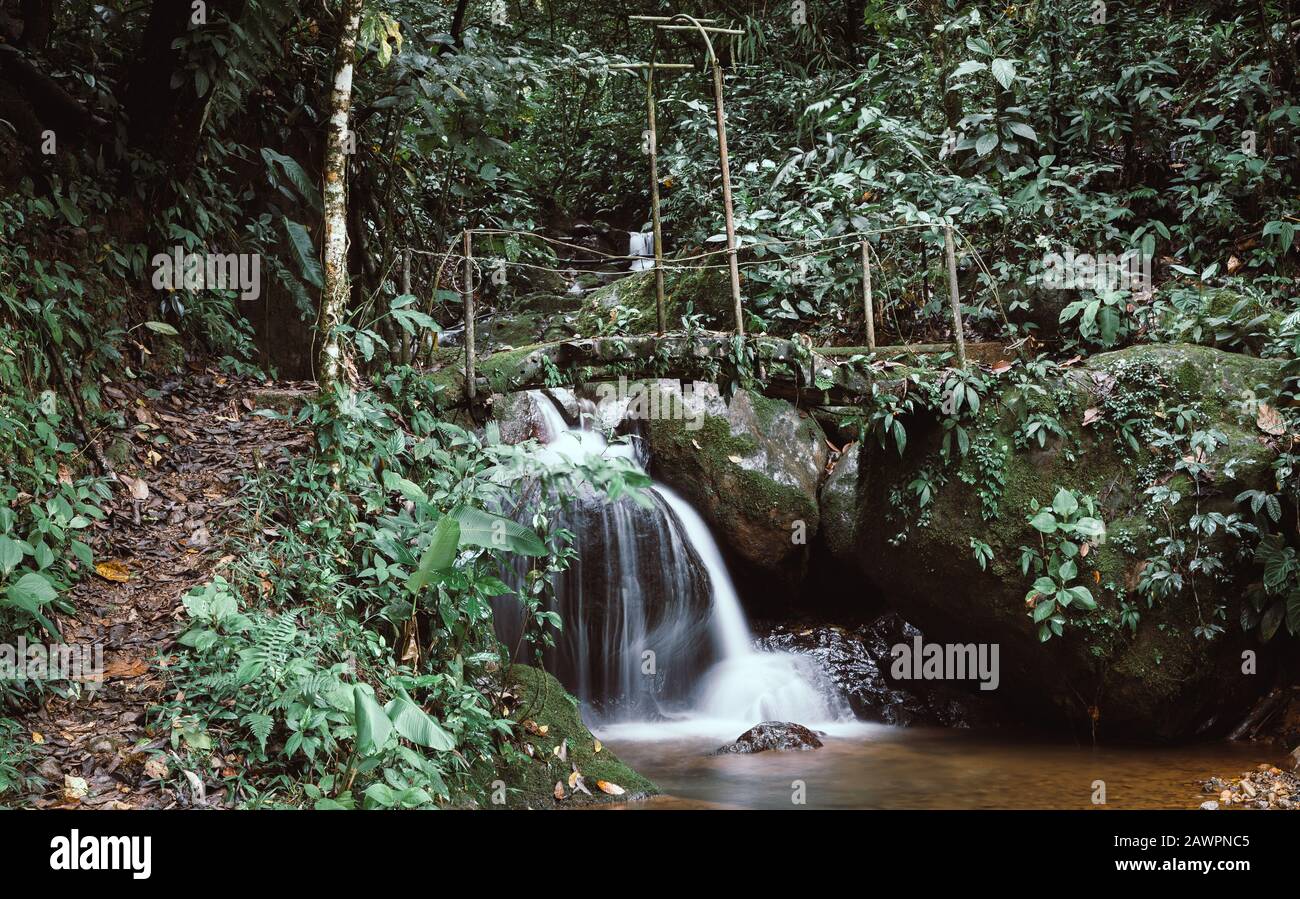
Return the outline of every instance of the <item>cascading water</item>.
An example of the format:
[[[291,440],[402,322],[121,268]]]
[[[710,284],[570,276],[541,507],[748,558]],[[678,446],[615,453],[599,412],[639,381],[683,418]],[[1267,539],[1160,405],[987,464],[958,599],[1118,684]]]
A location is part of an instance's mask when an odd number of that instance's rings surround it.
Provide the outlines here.
[[[822,685],[820,673],[808,659],[789,653],[762,652],[754,648],[742,608],[718,546],[698,512],[663,484],[650,487],[651,509],[625,499],[612,504],[599,497],[582,497],[572,504],[561,524],[573,532],[580,557],[557,581],[557,604],[564,626],[548,662],[577,695],[600,709],[604,721],[688,720],[706,730],[735,734],[763,720],[784,720],[808,724],[833,722],[847,716],[842,702]],[[549,398],[538,391],[534,397],[547,437],[544,456],[576,460],[598,456],[623,456],[642,466],[631,443],[608,443],[600,433],[585,426],[570,428]],[[521,621],[498,603],[497,631],[508,646],[517,640]]]
[[[654,268],[654,233],[630,232],[630,242],[629,255],[638,258],[634,259],[630,267],[630,271],[640,271]]]

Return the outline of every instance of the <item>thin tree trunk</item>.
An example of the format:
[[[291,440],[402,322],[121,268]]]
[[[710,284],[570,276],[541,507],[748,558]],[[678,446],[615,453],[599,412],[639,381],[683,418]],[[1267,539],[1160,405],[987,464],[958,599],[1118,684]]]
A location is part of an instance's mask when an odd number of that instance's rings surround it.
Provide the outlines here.
[[[338,329],[346,312],[350,289],[346,256],[347,240],[346,153],[349,142],[349,113],[352,95],[353,63],[363,4],[363,0],[343,0],[341,25],[330,104],[330,115],[324,169],[323,205],[324,209],[323,265],[324,281],[321,303],[320,325],[322,341],[318,364],[318,377],[322,390],[333,386],[346,366]]]

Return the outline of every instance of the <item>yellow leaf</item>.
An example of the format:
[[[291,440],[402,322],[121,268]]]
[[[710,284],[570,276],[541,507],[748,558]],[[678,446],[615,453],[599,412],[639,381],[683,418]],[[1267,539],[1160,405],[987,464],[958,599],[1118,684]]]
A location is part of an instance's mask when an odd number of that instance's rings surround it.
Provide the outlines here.
[[[594,739],[594,752],[599,753],[603,748],[601,743],[598,739]]]
[[[576,785],[580,775],[577,769],[575,768],[568,777],[568,782],[570,789],[574,788]]]
[[[597,787],[603,792],[610,795],[624,795],[626,791],[619,785],[609,782],[601,780],[596,780]]]
[[[31,734],[31,739],[32,743],[37,744],[44,744],[45,739],[42,733],[33,731]]]
[[[131,578],[129,569],[125,562],[115,561],[108,561],[95,564],[95,569],[98,574],[106,580],[123,583],[129,582]]]

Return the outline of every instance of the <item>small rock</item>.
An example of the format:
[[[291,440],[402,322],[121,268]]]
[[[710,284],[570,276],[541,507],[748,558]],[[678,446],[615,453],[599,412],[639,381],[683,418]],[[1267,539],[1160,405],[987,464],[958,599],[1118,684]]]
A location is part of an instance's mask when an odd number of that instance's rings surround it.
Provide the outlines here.
[[[1212,800],[1207,800],[1200,805],[1201,810],[1219,810],[1219,802]]]
[[[789,722],[768,721],[760,723],[744,733],[734,742],[721,747],[713,754],[746,753],[756,753],[770,750],[789,751],[810,751],[824,746],[817,733],[801,725]]]

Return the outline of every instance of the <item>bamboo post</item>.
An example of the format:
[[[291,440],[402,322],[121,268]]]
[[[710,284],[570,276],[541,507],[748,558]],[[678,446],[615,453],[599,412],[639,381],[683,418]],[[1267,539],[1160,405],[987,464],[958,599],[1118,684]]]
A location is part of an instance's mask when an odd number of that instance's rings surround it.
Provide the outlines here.
[[[411,292],[411,270],[412,256],[410,248],[403,249],[401,286],[402,294],[408,296]],[[399,337],[401,344],[399,357],[402,363],[410,363],[412,354],[411,343],[405,331],[400,329]]]
[[[644,70],[646,74],[647,127],[649,141],[648,152],[650,167],[650,184],[655,264],[656,305],[658,335],[664,334],[666,329],[666,309],[662,246],[662,226],[660,210],[659,180],[657,173],[657,127],[656,104],[654,89],[654,77],[656,70],[686,70],[695,68],[690,64],[656,63],[653,57],[650,63],[611,64],[610,69],[625,70]]]
[[[662,252],[662,228],[660,210],[659,180],[657,173],[657,131],[654,86],[654,69],[653,64],[647,71],[647,82],[646,91],[649,140],[648,150],[651,180],[651,202],[655,265],[656,308],[658,333],[662,336],[666,329],[665,291]]]
[[[739,275],[732,195],[729,171],[729,162],[723,102],[723,78],[720,64],[715,56],[713,60],[713,74],[716,114],[724,209],[732,295],[737,335],[744,337],[744,327]]]
[[[951,312],[953,317],[954,339],[959,365],[963,370],[966,366],[966,354],[957,277],[956,257],[951,225],[945,225],[945,248],[947,263]]]
[[[870,263],[868,242],[864,240],[861,245],[861,252],[863,271],[864,308],[867,346],[870,351],[874,353],[876,346],[874,327],[874,314]]]
[[[696,31],[704,41],[707,57],[712,67],[716,123],[717,128],[731,288],[737,336],[745,336],[738,264],[738,252],[736,239],[723,99],[723,79],[721,67],[709,34],[738,35],[743,34],[742,30],[705,25],[712,20],[703,20],[681,13],[668,17],[658,16],[629,16],[631,20],[656,23],[656,29],[666,31]]]
[[[463,233],[464,274],[465,282],[464,288],[465,342],[466,359],[465,364],[465,396],[472,402],[476,396],[475,373],[475,317],[473,279],[472,244],[471,232],[467,227]]]

